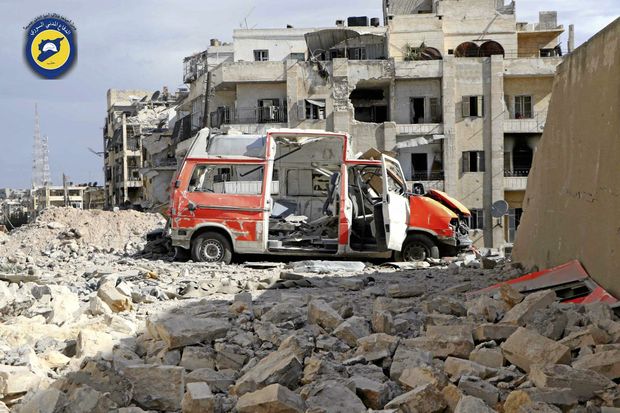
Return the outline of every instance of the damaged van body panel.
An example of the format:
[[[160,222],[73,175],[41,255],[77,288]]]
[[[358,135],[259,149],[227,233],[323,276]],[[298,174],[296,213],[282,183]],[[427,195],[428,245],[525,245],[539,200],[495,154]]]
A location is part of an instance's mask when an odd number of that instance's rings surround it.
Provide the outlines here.
[[[170,209],[172,246],[189,250],[195,261],[229,261],[233,253],[330,256],[357,256],[388,258],[410,243],[412,224],[427,232],[434,242],[456,237],[451,221],[451,211],[437,203],[435,208],[417,208],[417,204],[428,204],[434,200],[416,201],[419,197],[408,193],[406,181],[397,160],[384,155],[378,160],[353,159],[349,152],[349,138],[347,134],[308,130],[269,130],[266,135],[209,135],[201,132],[188,152],[175,180]]]

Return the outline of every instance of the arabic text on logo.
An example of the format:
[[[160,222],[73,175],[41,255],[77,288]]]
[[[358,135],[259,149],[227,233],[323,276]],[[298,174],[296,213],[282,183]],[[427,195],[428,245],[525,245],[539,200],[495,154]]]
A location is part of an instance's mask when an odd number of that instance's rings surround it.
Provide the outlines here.
[[[48,14],[35,18],[26,28],[25,55],[26,59],[33,70],[44,78],[52,79],[60,77],[70,69],[75,61],[77,56],[76,33],[75,27],[71,21],[57,14]]]

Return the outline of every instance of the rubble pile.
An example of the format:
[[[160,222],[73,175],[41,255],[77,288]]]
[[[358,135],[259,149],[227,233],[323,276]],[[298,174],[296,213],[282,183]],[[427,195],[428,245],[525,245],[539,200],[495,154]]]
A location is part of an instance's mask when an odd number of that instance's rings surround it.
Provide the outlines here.
[[[144,235],[147,231],[164,226],[165,222],[159,214],[146,214],[133,211],[125,211],[111,212],[96,210],[81,210],[73,208],[48,208],[34,222],[19,228],[12,232],[10,237],[0,238],[0,257],[11,257],[18,259],[29,256],[45,255],[62,261],[95,252],[111,252],[132,254],[141,250],[145,245]]]
[[[118,255],[101,248],[60,264],[47,254],[35,254],[22,261],[23,250],[0,257],[0,265],[10,263],[0,275],[0,412],[103,412],[136,413],[144,411],[222,412],[476,412],[597,412],[620,406],[620,323],[607,304],[559,304],[554,291],[541,291],[525,296],[505,285],[492,296],[475,294],[478,289],[519,276],[521,270],[497,257],[467,255],[458,259],[416,263],[371,264],[359,262],[304,261],[287,263],[252,262],[230,266],[172,262]],[[66,221],[52,213],[24,231],[34,238],[38,229],[51,241],[49,222],[59,222],[66,226],[53,234],[81,227],[79,216]],[[159,225],[158,218],[135,216],[135,232]],[[108,226],[116,225],[111,213],[101,213]],[[84,238],[96,243],[96,231],[85,231]],[[26,237],[17,232],[9,237],[9,244]],[[107,239],[107,229],[102,228],[99,239]]]

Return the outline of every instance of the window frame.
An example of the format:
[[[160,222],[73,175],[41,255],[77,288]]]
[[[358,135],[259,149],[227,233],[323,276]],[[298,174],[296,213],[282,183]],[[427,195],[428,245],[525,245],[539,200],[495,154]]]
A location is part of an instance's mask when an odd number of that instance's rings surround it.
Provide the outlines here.
[[[485,153],[484,151],[463,151],[462,154],[462,173],[482,173],[486,172]],[[472,170],[472,154],[476,154],[475,159],[476,170]]]
[[[517,95],[513,97],[513,103],[514,119],[534,119],[534,100],[532,95]],[[526,111],[526,99],[529,99],[529,117],[528,114]],[[521,110],[520,112],[521,116],[517,116],[519,109],[519,105]],[[520,102],[517,101],[520,100]]]
[[[322,107],[313,104],[308,101],[309,99],[304,99],[303,101],[304,111],[304,115],[303,119],[308,120],[326,120],[326,99],[310,99],[311,100],[319,101],[324,103],[324,106]],[[320,116],[322,111],[322,117]],[[316,118],[315,115],[315,110],[316,112]]]
[[[471,215],[469,219],[469,228],[472,230],[484,230],[486,225],[484,217],[484,209],[480,209],[476,208],[472,209],[470,208]]]
[[[483,118],[485,113],[484,95],[468,95],[462,97],[462,117],[465,118],[472,117]],[[476,109],[475,114],[472,110],[472,104]]]
[[[198,162],[193,167],[187,183],[186,190],[191,194],[195,194],[217,196],[225,195],[227,196],[246,197],[250,196],[253,197],[260,197],[264,195],[265,173],[267,169],[265,163],[244,163],[234,162],[230,163],[208,162]],[[223,182],[261,182],[259,193],[236,193],[203,191],[191,190],[192,181],[197,170],[202,167],[214,167],[220,169],[231,169],[231,175],[233,167],[238,167],[241,166],[245,166],[263,170],[259,172],[261,177],[259,181],[244,181],[234,180],[222,181]]]
[[[269,49],[254,49],[253,51],[254,57],[254,61],[269,61]]]

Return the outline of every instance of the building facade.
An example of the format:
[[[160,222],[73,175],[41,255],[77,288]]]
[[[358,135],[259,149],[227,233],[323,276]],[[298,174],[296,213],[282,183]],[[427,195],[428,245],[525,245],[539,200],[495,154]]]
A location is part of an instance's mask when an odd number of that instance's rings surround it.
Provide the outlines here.
[[[529,171],[537,144],[543,131],[556,67],[561,61],[560,35],[564,32],[555,12],[540,12],[540,22],[533,24],[516,22],[514,3],[506,4],[500,0],[441,0],[437,1],[385,0],[384,5],[384,25],[376,18],[357,17],[337,22],[335,28],[235,29],[232,45],[218,43],[200,54],[202,73],[184,78],[190,88],[188,97],[180,105],[189,118],[188,134],[193,134],[205,123],[214,128],[230,128],[247,133],[264,133],[267,129],[281,127],[320,129],[350,133],[354,151],[363,152],[372,147],[396,154],[409,180],[445,191],[459,199],[472,210],[472,235],[478,245],[498,247],[513,240],[519,220]],[[501,219],[492,217],[492,204],[503,200],[509,204],[509,213]]]

